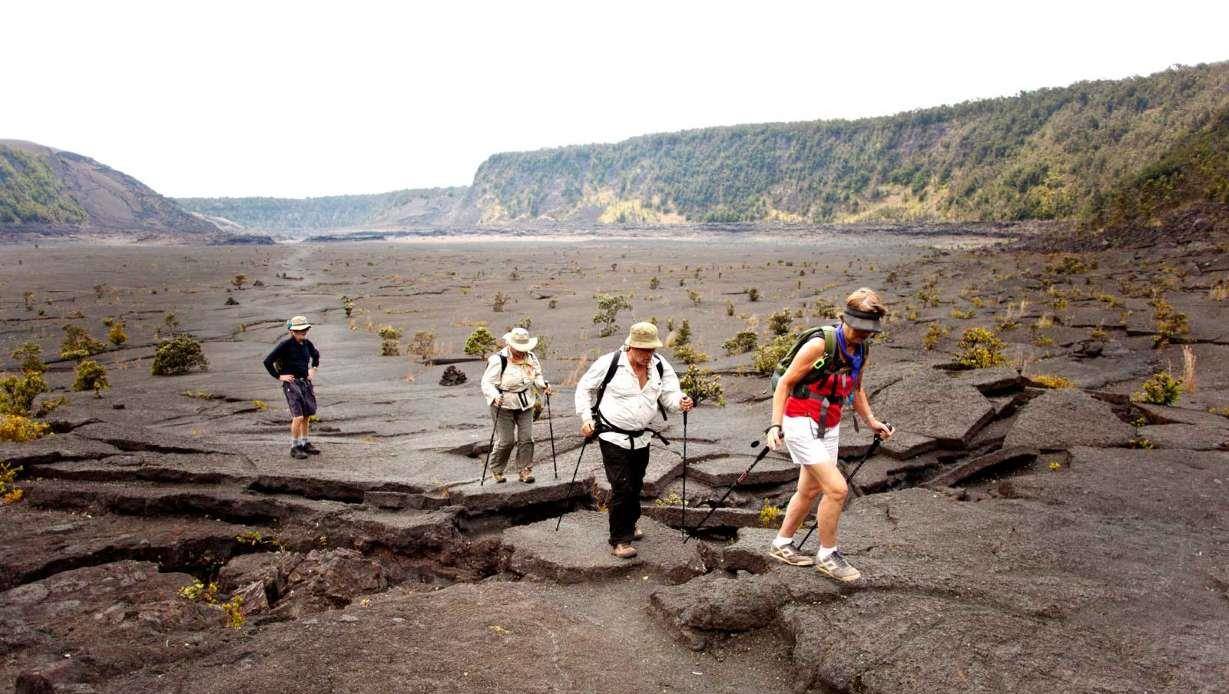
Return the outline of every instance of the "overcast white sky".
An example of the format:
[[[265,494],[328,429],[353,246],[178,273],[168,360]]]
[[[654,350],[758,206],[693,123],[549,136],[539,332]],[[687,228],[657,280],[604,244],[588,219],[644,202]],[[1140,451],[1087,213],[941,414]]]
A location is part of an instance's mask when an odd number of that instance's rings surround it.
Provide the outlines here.
[[[87,155],[136,177],[171,196],[267,195],[296,197],[465,184],[490,153],[623,139],[640,134],[727,124],[877,115],[1091,79],[1120,78],[1184,64],[1229,60],[1229,2],[1159,2],[751,2],[616,1],[395,3],[391,2],[72,2],[17,0],[0,5],[0,138],[25,139]]]

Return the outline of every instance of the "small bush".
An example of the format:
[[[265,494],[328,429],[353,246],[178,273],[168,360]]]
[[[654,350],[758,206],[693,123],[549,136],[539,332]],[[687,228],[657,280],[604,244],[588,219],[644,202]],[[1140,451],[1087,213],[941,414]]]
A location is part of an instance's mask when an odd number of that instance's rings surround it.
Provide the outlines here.
[[[963,333],[958,346],[957,361],[962,365],[974,368],[986,368],[1006,364],[1006,359],[1002,352],[1006,345],[997,334],[985,328],[976,327],[967,329]]]
[[[226,306],[236,306],[240,304],[233,296],[228,296],[225,302],[224,302]]]
[[[628,298],[620,294],[599,294],[594,297],[597,305],[597,311],[593,317],[593,324],[602,326],[599,332],[600,337],[607,337],[613,334],[618,328],[616,322],[618,313],[623,310],[628,310],[632,308]]]
[[[754,370],[763,375],[771,375],[777,364],[792,347],[797,338],[797,334],[790,334],[776,337],[770,342],[757,349],[753,365]]]
[[[775,336],[785,335],[789,333],[793,323],[793,316],[789,309],[782,309],[774,313],[770,314],[767,321],[770,332]]]
[[[1047,263],[1046,270],[1049,274],[1066,275],[1074,275],[1083,274],[1092,269],[1096,269],[1097,265],[1095,261],[1091,262],[1087,262],[1079,257],[1071,255],[1062,255],[1051,258]]]
[[[938,323],[932,323],[923,337],[922,344],[923,348],[928,351],[934,350],[938,345],[940,341],[950,333],[950,329]]]
[[[1143,383],[1142,390],[1132,394],[1131,399],[1135,401],[1170,406],[1177,402],[1184,389],[1182,382],[1167,371],[1162,371],[1155,374]]]
[[[42,393],[47,392],[49,388],[41,372],[25,372],[19,375],[9,374],[0,374],[0,414],[23,416],[29,416],[34,399]]]
[[[399,341],[395,340],[389,340],[387,339],[382,341],[380,355],[383,356],[400,356],[401,353]]]
[[[248,279],[245,275],[241,274],[237,274],[231,279],[231,283],[237,290],[242,290],[244,284],[246,284]]]
[[[693,365],[709,362],[710,358],[708,354],[694,348],[690,343],[674,346],[673,352],[677,360],[684,364]]]
[[[125,344],[128,340],[125,330],[125,325],[124,321],[117,319],[107,319],[104,323],[108,328],[108,341],[114,346],[119,347]]]
[[[11,414],[0,414],[0,441],[21,443],[30,441],[40,438],[48,432],[50,428],[48,424],[23,415]]]
[[[722,347],[727,355],[731,355],[742,354],[753,351],[757,348],[758,339],[756,333],[749,330],[738,332],[734,337],[722,343]]]
[[[259,412],[263,412],[269,409],[268,403],[262,400],[257,399],[252,401],[252,405],[255,410]]]
[[[95,360],[83,360],[75,368],[73,390],[78,392],[93,391],[101,398],[101,392],[110,388],[105,368]]]
[[[1029,380],[1034,384],[1041,387],[1049,389],[1070,389],[1075,388],[1075,383],[1068,379],[1057,375],[1043,374],[1031,376]]]
[[[727,300],[726,307],[726,315],[732,317],[735,313],[735,308],[733,302]]]
[[[44,373],[46,370],[46,366],[41,357],[41,347],[35,342],[29,341],[22,344],[11,353],[12,358],[20,362],[23,372],[30,373]]]
[[[702,368],[692,363],[680,377],[680,388],[696,402],[713,402],[720,406],[724,407],[726,402],[720,376],[716,374],[710,369]]]
[[[674,348],[680,347],[691,344],[692,331],[688,320],[684,320],[678,329],[671,332],[667,338],[667,346]]]
[[[687,294],[689,299],[694,306],[699,306],[701,302],[701,296],[698,291],[692,290],[688,290]]]
[[[1154,310],[1154,317],[1157,334],[1154,340],[1154,347],[1158,349],[1183,336],[1189,334],[1189,324],[1186,314],[1177,311],[1162,297],[1156,297],[1150,302]]]
[[[471,356],[484,357],[496,351],[497,347],[496,339],[486,326],[478,326],[467,338],[464,345],[464,353]]]
[[[556,299],[553,298],[549,300],[548,305],[548,309],[556,309],[558,305],[558,303]]]
[[[649,285],[649,290],[657,290],[660,286],[660,281],[658,277],[654,276],[650,278]]]
[[[761,527],[768,528],[779,528],[783,512],[780,507],[764,501],[761,507],[758,520]]]
[[[61,345],[60,354],[62,359],[79,359],[94,355],[105,351],[105,345],[89,336],[88,332],[80,326],[71,324],[63,326],[65,337]]]
[[[403,333],[402,330],[390,325],[385,325],[378,329],[378,336],[383,340],[390,341],[396,341],[400,339]]]
[[[953,307],[949,312],[949,317],[954,318],[952,319],[967,320],[973,318],[976,314],[976,312],[972,310],[963,310]]]
[[[412,355],[416,355],[425,363],[431,360],[436,354],[436,334],[432,331],[420,331],[415,333],[407,347],[407,352]]]
[[[346,295],[341,295],[340,300],[347,319],[351,317],[355,304],[354,300]]]
[[[155,355],[151,368],[152,375],[163,376],[171,376],[189,374],[193,369],[208,370],[208,362],[203,352],[201,344],[189,334],[180,334],[171,339],[165,340],[156,348]]]
[[[750,302],[755,302],[759,301],[760,295],[758,288],[752,287],[745,290],[746,293]]]
[[[493,298],[493,312],[503,312],[506,305],[510,300],[510,297],[498,291],[497,293]]]

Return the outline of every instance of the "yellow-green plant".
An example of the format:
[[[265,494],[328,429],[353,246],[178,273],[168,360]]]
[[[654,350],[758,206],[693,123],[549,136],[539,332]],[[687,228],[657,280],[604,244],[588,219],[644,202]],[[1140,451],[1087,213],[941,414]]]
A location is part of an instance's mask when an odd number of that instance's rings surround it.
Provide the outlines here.
[[[42,393],[47,392],[49,388],[41,372],[29,371],[19,375],[11,374],[0,374],[0,414],[15,415],[25,417],[29,416],[34,399]]]
[[[778,506],[765,502],[762,503],[758,518],[760,526],[766,528],[774,528],[779,527],[783,513],[782,509]]]
[[[65,334],[60,351],[61,358],[68,359],[79,359],[103,352],[105,348],[104,344],[92,338],[84,328],[73,324],[62,326]]]
[[[208,367],[208,362],[204,354],[200,343],[189,334],[183,333],[160,343],[155,351],[155,355],[151,368],[152,375],[169,376],[186,374],[197,368],[205,371]]]
[[[711,402],[723,407],[726,403],[721,378],[710,369],[702,368],[692,363],[680,377],[680,387],[682,391],[697,401]]]
[[[775,337],[772,341],[758,348],[753,363],[753,369],[763,375],[771,375],[776,367],[777,363],[786,355],[797,339],[797,334],[789,334]]]
[[[928,351],[934,350],[938,345],[940,341],[950,333],[950,329],[942,324],[936,323],[931,323],[923,338],[922,344],[924,349]]]
[[[473,330],[466,340],[464,346],[464,353],[471,356],[484,357],[496,351],[497,345],[496,339],[487,327],[480,325]]]
[[[41,354],[41,347],[36,343],[32,341],[28,341],[18,346],[11,354],[11,357],[21,363],[22,371],[28,373],[44,373],[46,370],[46,364],[42,361]]]
[[[23,468],[19,466],[13,468],[6,463],[0,461],[0,503],[7,505],[13,504],[19,502],[24,496],[24,490],[16,486],[16,478]]]
[[[1181,380],[1176,378],[1165,369],[1153,375],[1142,384],[1142,390],[1132,394],[1131,399],[1137,402],[1143,402],[1168,406],[1176,403],[1184,390]]]
[[[117,347],[121,346],[128,341],[128,337],[125,331],[125,325],[124,321],[113,318],[108,318],[104,320],[104,324],[108,329],[108,339],[111,344]]]
[[[1032,383],[1038,386],[1049,389],[1070,389],[1075,388],[1075,383],[1065,377],[1049,374],[1040,374],[1028,378]]]
[[[743,354],[755,350],[757,346],[758,339],[756,333],[748,330],[738,332],[734,337],[722,343],[722,348],[728,355]]]
[[[965,330],[958,345],[957,360],[962,365],[974,368],[987,368],[1004,364],[1008,361],[1002,352],[1006,345],[997,334],[986,328],[974,327]]]
[[[95,360],[88,359],[80,362],[75,369],[74,376],[73,390],[79,392],[94,391],[97,397],[101,397],[101,392],[110,388],[105,368]]]

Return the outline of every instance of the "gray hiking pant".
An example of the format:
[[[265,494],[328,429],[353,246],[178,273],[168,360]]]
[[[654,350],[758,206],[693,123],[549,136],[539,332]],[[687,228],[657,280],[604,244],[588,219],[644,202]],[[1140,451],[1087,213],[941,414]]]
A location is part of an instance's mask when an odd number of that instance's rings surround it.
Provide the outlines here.
[[[497,474],[504,474],[513,446],[517,447],[516,464],[518,469],[532,468],[534,446],[533,433],[533,409],[517,410],[505,409],[492,405],[491,410],[495,423],[496,436],[491,455],[491,470]]]

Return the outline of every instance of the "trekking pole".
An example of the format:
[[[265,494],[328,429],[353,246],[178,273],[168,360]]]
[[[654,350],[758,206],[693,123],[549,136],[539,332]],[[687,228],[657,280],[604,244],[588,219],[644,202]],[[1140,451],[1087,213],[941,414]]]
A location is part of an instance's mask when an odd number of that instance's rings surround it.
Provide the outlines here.
[[[683,412],[683,436],[682,459],[682,495],[681,518],[681,534],[685,543],[687,535],[687,524],[686,520],[687,500],[686,486],[687,476],[687,454],[688,432],[688,416],[689,412]]]
[[[565,500],[570,498],[575,481],[585,449],[590,439],[589,438],[585,438],[580,449],[580,451],[571,481],[569,484],[568,491]],[[556,531],[558,533],[564,513],[561,513],[557,520]]]
[[[493,450],[493,443],[498,425],[498,409],[494,418],[494,420],[490,440],[488,446],[488,453],[485,460],[481,478],[480,481],[480,486],[483,486],[487,470]]]
[[[555,438],[553,432],[553,421],[550,404],[550,395],[546,394],[546,404],[552,454],[552,462],[554,470],[554,478],[558,481],[557,459],[555,443]]]
[[[866,451],[849,474],[845,478],[848,485],[855,495],[858,495],[857,488],[852,482],[853,478],[869,458],[875,453],[882,443],[882,438],[877,432],[872,442]],[[802,547],[814,531],[818,524],[818,519],[815,524],[808,530],[802,541],[798,544],[796,549],[800,552]],[[893,429],[890,424],[887,424],[889,430]]]
[[[712,506],[708,512],[695,527],[691,529],[683,540],[684,544],[695,534],[721,505],[732,492],[736,486],[743,482],[748,476],[754,467],[766,457],[771,450],[769,446],[765,445],[760,451],[752,462],[730,486],[718,501]],[[752,442],[751,446],[754,447],[760,442],[758,440]]]

